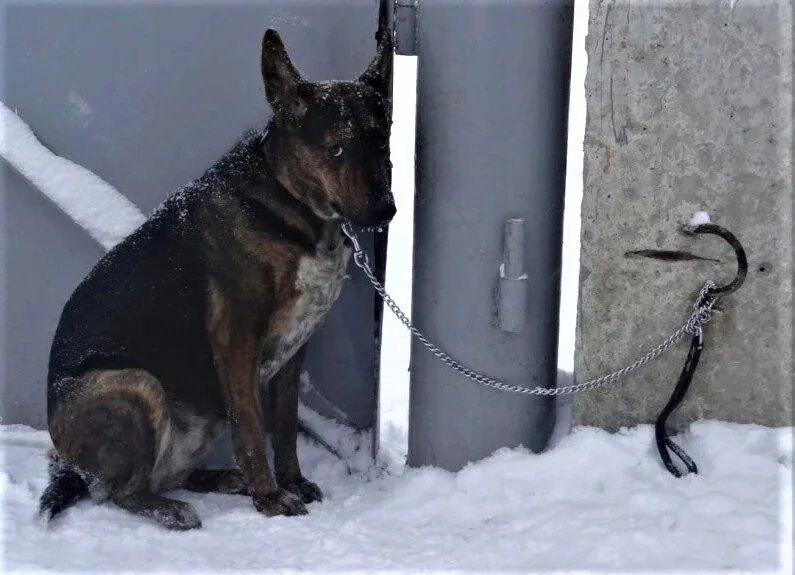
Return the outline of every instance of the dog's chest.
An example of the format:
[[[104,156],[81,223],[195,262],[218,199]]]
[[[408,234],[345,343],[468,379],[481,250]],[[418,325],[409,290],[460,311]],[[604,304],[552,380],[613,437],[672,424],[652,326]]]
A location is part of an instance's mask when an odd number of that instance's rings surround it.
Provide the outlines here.
[[[268,379],[278,371],[310,337],[319,323],[323,320],[338,297],[347,273],[347,267],[351,251],[343,242],[341,234],[339,236],[322,242],[314,256],[303,256],[299,262],[295,282],[295,290],[298,295],[286,309],[282,311],[283,317],[278,331],[267,344],[260,372],[261,377]]]

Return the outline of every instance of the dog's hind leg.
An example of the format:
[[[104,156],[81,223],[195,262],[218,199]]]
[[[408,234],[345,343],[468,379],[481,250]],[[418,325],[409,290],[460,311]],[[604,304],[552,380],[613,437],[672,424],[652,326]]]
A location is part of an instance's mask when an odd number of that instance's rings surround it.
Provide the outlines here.
[[[152,493],[152,471],[161,449],[161,443],[171,425],[169,411],[163,390],[158,380],[147,371],[135,369],[93,370],[83,375],[71,396],[62,400],[56,407],[50,422],[50,431],[57,454],[85,479],[92,496],[113,501],[122,508],[151,517],[171,529],[187,529],[200,526],[198,518],[189,504],[160,497]]]
[[[117,506],[132,512],[152,518],[165,527],[175,530],[186,530],[201,527],[201,522],[193,507],[189,503],[164,497],[147,490],[143,490],[135,493],[111,496],[113,501]]]
[[[193,469],[180,486],[184,489],[191,491],[203,493],[213,492],[225,494],[246,495],[252,494],[243,472],[237,469]]]

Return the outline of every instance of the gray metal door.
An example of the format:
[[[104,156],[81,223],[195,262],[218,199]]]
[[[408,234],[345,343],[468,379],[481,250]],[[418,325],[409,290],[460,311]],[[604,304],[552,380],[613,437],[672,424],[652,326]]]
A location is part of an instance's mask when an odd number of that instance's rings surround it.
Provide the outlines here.
[[[196,177],[227,151],[246,130],[263,126],[269,115],[260,76],[260,41],[266,27],[278,28],[295,63],[309,79],[352,79],[362,72],[374,53],[378,5],[372,0],[336,0],[332,2],[274,0],[215,5],[182,3],[173,5],[111,2],[107,4],[0,2],[2,34],[2,100],[25,120],[47,147],[100,175],[147,214],[172,191]],[[103,249],[20,176],[0,162],[2,214],[0,285],[4,291],[0,312],[0,382],[2,423],[24,423],[40,428],[46,426],[45,385],[49,346],[63,305],[73,289],[103,254]],[[353,274],[325,325],[313,338],[306,365],[304,402],[320,414],[341,419],[358,429],[374,428],[377,410],[377,309],[373,293],[358,274]],[[372,237],[366,238],[367,248],[373,250]]]

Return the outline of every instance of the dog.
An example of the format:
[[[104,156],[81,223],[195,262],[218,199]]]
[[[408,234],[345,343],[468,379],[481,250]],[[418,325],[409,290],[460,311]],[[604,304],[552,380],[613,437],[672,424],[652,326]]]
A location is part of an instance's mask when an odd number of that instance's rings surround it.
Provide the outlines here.
[[[382,35],[375,58],[356,81],[309,82],[294,67],[276,30],[266,30],[262,41],[261,68],[267,100],[274,111],[266,130],[247,134],[232,150],[194,182],[169,197],[135,232],[111,250],[82,281],[64,307],[51,348],[48,378],[48,424],[53,443],[49,468],[50,481],[40,500],[40,513],[48,520],[88,495],[150,518],[168,528],[181,531],[202,526],[192,505],[161,495],[171,489],[251,495],[255,509],[268,516],[306,514],[306,504],[323,499],[321,489],[302,475],[296,454],[298,378],[308,339],[336,300],[346,276],[352,246],[340,229],[344,220],[365,226],[385,225],[395,213],[389,156],[391,66],[393,50],[390,34]],[[217,438],[230,429],[237,469],[198,469]],[[274,457],[273,474],[266,457],[266,422],[272,435]],[[267,408],[262,408],[261,395],[267,393]]]

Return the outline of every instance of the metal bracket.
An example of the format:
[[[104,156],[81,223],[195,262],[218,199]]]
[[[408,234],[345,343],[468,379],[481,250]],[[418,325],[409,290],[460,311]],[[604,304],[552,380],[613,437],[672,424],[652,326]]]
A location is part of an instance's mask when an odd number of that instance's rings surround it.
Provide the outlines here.
[[[525,267],[524,219],[512,218],[505,221],[504,234],[503,261],[500,267],[498,290],[498,317],[500,330],[511,333],[523,332],[527,310],[528,285]]]
[[[395,0],[394,9],[395,49],[395,54],[402,55],[416,56],[416,19],[418,0]]]

